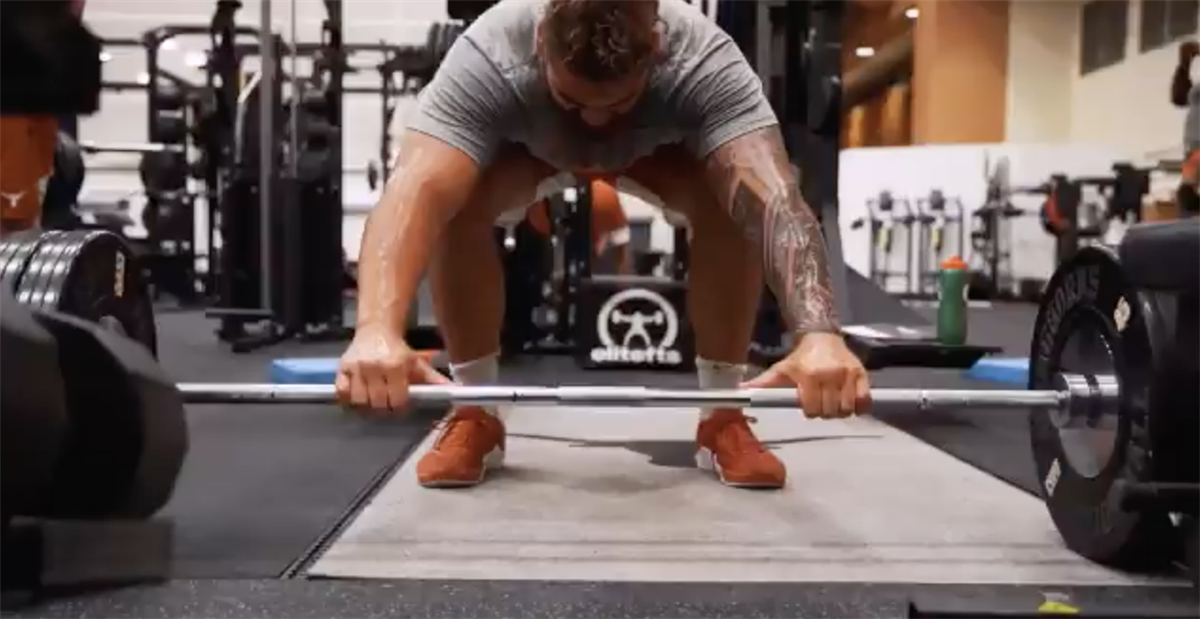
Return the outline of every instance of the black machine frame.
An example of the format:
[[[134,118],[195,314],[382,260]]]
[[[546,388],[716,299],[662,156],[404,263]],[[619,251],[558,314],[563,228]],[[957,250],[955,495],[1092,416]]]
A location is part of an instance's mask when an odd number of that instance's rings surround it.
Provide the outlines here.
[[[285,46],[274,33],[260,32],[257,46],[242,48],[233,42],[239,32],[235,16],[241,2],[220,0],[210,28],[213,39],[210,84],[220,84],[219,106],[226,111],[208,174],[215,177],[221,242],[216,279],[216,306],[206,313],[220,321],[216,334],[239,353],[293,338],[343,339],[350,333],[345,324],[343,291],[345,280],[342,257],[342,155],[341,134],[346,56],[343,40],[342,7],[340,0],[325,0],[326,18],[322,23],[321,43],[303,50],[313,56],[321,78],[318,98],[304,100],[305,87],[314,85],[283,73],[282,55],[302,51]],[[300,142],[314,137],[298,119],[310,104],[320,108],[323,150],[318,161],[305,161]],[[257,53],[262,63],[255,87],[241,88],[241,60],[247,53]],[[287,76],[294,87],[285,112],[282,86]],[[264,2],[262,21],[270,22],[270,4]],[[285,150],[279,138],[289,136],[293,146]],[[326,172],[312,175],[309,163]],[[252,332],[246,328],[253,323],[262,327]]]

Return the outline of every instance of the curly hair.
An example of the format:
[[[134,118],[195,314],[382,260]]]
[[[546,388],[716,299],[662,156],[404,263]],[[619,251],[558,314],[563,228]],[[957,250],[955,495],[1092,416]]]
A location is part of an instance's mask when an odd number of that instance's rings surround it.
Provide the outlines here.
[[[542,36],[547,52],[563,62],[570,72],[580,78],[595,82],[606,82],[621,79],[648,65],[656,53],[655,30],[658,18],[658,0],[550,0],[542,21]]]

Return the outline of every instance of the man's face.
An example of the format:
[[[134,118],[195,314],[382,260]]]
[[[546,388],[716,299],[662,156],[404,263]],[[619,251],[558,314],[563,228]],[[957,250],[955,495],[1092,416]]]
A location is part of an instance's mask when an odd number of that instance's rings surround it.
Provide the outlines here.
[[[566,111],[573,120],[577,121],[578,129],[588,133],[605,134],[619,130],[628,113],[636,104],[646,87],[649,77],[649,70],[642,69],[627,77],[602,83],[591,82],[575,77],[562,63],[543,54],[543,65],[550,93],[555,102]]]

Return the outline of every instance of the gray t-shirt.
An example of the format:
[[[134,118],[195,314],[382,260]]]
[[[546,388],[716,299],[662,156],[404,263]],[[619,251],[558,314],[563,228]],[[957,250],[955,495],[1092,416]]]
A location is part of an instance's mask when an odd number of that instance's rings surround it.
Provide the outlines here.
[[[563,171],[600,170],[620,171],[663,144],[682,143],[700,159],[737,136],[778,123],[759,79],[731,38],[696,8],[680,0],[660,0],[659,14],[667,55],[655,69],[646,91],[629,114],[627,127],[611,135],[598,136],[571,129],[570,117],[550,97],[535,52],[535,31],[546,0],[503,0],[474,22],[454,44],[433,79],[421,92],[416,112],[409,118],[408,126],[460,149],[482,166],[488,165],[501,143],[523,143],[533,155]]]
[[[1200,82],[1192,86],[1188,93],[1187,104],[1187,109],[1185,117],[1185,131],[1184,140],[1185,156],[1189,153],[1200,148]],[[1200,59],[1193,61],[1200,64]]]

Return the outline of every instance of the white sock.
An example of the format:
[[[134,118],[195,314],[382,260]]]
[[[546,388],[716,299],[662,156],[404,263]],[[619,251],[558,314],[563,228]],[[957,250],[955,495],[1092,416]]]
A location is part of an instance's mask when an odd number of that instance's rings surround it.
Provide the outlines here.
[[[450,363],[450,369],[453,380],[459,384],[471,386],[486,386],[498,384],[498,352],[462,363]],[[495,406],[483,406],[483,410],[492,416],[502,419],[503,410]]]
[[[727,390],[737,389],[740,383],[744,380],[747,367],[743,364],[738,364],[714,361],[697,357],[695,361],[700,389]],[[707,420],[712,414],[714,409],[704,407],[701,411],[701,420]]]

